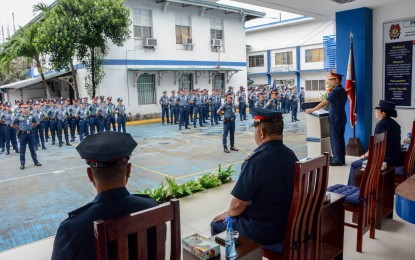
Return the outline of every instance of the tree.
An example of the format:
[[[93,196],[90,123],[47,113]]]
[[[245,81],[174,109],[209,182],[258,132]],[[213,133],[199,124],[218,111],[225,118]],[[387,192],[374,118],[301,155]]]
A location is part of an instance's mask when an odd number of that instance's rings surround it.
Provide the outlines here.
[[[37,9],[48,13],[42,22],[39,31],[37,42],[49,55],[49,61],[55,71],[59,71],[66,69],[71,71],[74,82],[73,86],[75,97],[79,98],[79,91],[73,62],[75,58],[75,54],[77,38],[79,31],[78,27],[76,25],[76,20],[66,14],[65,5],[60,3],[50,10],[42,7]]]
[[[131,23],[129,17],[129,9],[124,7],[124,0],[58,0],[57,7],[65,17],[65,26],[60,25],[59,29],[68,34],[63,33],[60,39],[53,38],[54,41],[62,41],[67,44],[66,46],[74,47],[76,57],[87,69],[89,74],[86,78],[86,85],[88,94],[95,96],[96,90],[104,76],[104,72],[101,67],[103,57],[107,54],[109,40],[117,46],[122,46],[125,41],[129,38],[130,34],[129,27]],[[73,51],[70,47],[69,52]]]
[[[46,94],[47,98],[51,98],[50,90],[47,84],[43,71],[41,64],[40,58],[42,51],[39,47],[35,42],[35,39],[37,35],[39,26],[37,23],[33,23],[23,28],[20,28],[4,45],[2,50],[0,54],[0,67],[4,70],[8,72],[13,61],[17,59],[22,57],[34,62],[42,79]]]

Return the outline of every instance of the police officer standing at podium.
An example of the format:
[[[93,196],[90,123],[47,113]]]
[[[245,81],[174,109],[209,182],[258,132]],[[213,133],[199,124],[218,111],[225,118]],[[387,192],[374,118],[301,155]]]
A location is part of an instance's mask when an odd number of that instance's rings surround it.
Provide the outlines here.
[[[26,145],[28,144],[32,159],[36,167],[37,166],[42,166],[37,159],[35,148],[35,142],[34,138],[33,127],[37,126],[38,122],[36,118],[28,113],[28,104],[21,104],[22,113],[15,118],[12,123],[11,127],[12,127],[20,131],[18,135],[20,144],[20,165],[21,163],[20,169],[25,169],[25,159]]]
[[[329,104],[329,116],[330,138],[331,147],[333,156],[330,162],[330,166],[341,166],[345,164],[345,142],[344,137],[346,121],[347,121],[345,110],[345,106],[347,101],[347,94],[341,83],[343,75],[337,73],[331,70],[328,75],[327,79],[328,87],[328,96],[326,100],[324,100],[315,107],[311,109],[308,109],[304,112],[311,113],[324,107]]]

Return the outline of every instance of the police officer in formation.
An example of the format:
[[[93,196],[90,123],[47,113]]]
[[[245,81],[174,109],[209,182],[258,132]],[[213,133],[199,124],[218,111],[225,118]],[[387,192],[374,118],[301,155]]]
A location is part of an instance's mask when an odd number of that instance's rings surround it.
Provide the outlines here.
[[[179,107],[179,120],[180,118],[179,126],[179,130],[181,130],[183,126],[187,129],[190,129],[189,124],[189,117],[188,102],[188,98],[186,95],[186,94],[185,90],[180,90],[179,93],[177,100]]]
[[[160,106],[161,104],[162,112],[162,125],[164,125],[165,119],[166,116],[167,120],[167,124],[171,123],[170,122],[169,117],[169,98],[167,96],[167,91],[163,91],[163,95],[161,97],[159,101]]]
[[[264,107],[266,109],[274,111],[280,111],[280,101],[278,99],[278,91],[276,90],[272,90],[271,94],[271,98]]]
[[[171,90],[171,95],[169,99],[170,116],[171,122],[171,124],[172,126],[174,121],[174,124],[178,124],[179,110],[178,106],[177,97],[174,90],[172,92]]]
[[[4,125],[0,119],[0,152],[4,152],[5,150],[5,140],[4,129]],[[0,100],[0,117],[1,115],[5,109],[5,105]]]
[[[79,132],[79,122],[77,118],[76,117],[76,113],[79,107],[77,103],[78,103],[78,101],[77,99],[73,99],[72,101],[72,105],[69,105],[68,111],[69,111],[71,135],[71,141],[72,143],[75,139],[76,130],[77,131]]]
[[[246,113],[246,105],[247,99],[245,91],[243,87],[241,85],[241,89],[237,95],[238,97],[239,107],[240,121],[247,120]]]
[[[233,102],[233,97],[232,93],[227,93],[226,98],[226,102],[218,109],[217,113],[224,116],[223,142],[224,152],[226,153],[230,153],[231,152],[228,150],[227,141],[228,132],[230,136],[230,150],[234,151],[238,151],[239,150],[235,148],[234,143],[235,124],[235,120],[236,116],[235,115],[236,107],[234,103]]]
[[[47,116],[49,119],[50,125],[50,129],[52,144],[53,146],[55,143],[56,138],[57,134],[57,122],[56,115],[58,107],[57,106],[57,102],[56,100],[52,100],[52,107],[49,108],[47,112]]]
[[[196,93],[193,98],[194,113],[193,118],[194,119],[193,122],[194,128],[197,128],[196,123],[197,123],[197,119],[199,119],[199,123],[200,127],[204,127],[203,122],[203,115],[204,117],[203,108],[202,100],[203,96],[200,93],[200,92],[197,88]]]
[[[79,123],[78,134],[81,142],[84,138],[85,137],[89,135],[89,134],[87,130],[88,128],[89,122],[88,120],[90,113],[89,109],[85,107],[85,102],[81,99],[80,101],[80,105],[77,110],[75,116],[77,119]]]
[[[300,111],[304,111],[303,106],[303,105],[305,102],[305,94],[304,87],[301,87],[301,90],[299,95],[300,103]]]
[[[16,114],[12,112],[11,107],[12,106],[10,102],[7,102],[5,107],[3,106],[5,110],[1,113],[0,117],[0,121],[3,125],[4,137],[6,151],[6,155],[10,155],[10,147],[11,147],[17,152],[15,153],[20,153],[17,144],[16,133],[16,129],[11,126],[13,120],[16,115]],[[2,152],[4,152],[3,145],[2,147]]]
[[[33,129],[35,137],[35,144],[36,150],[40,147],[40,143],[43,150],[46,150],[44,134],[44,125],[46,114],[41,108],[41,105],[39,101],[35,101],[34,104],[34,108],[36,108],[29,113],[34,116],[37,119],[38,123]]]
[[[37,126],[38,122],[35,116],[29,114],[28,109],[28,104],[21,104],[22,113],[15,117],[11,125],[15,129],[19,130],[20,154],[20,169],[25,169],[25,157],[26,147],[28,144],[31,155],[33,161],[36,166],[42,166],[37,159],[35,148],[35,141],[33,131],[33,127]]]
[[[126,109],[125,105],[122,104],[123,100],[122,98],[118,98],[117,100],[118,104],[115,109],[115,114],[116,112],[117,116],[118,132],[121,132],[121,127],[124,134],[125,132],[126,134]]]
[[[59,102],[59,107],[56,111],[54,116],[57,121],[57,132],[59,144],[59,147],[62,147],[63,142],[62,133],[63,131],[65,138],[66,144],[67,146],[71,146],[70,142],[69,144],[68,124],[69,111],[65,108],[65,104],[63,100]]]
[[[107,104],[109,116],[108,115],[109,130],[110,130],[112,126],[112,130],[115,131],[116,131],[116,127],[115,112],[115,107],[116,107],[114,103],[112,103],[112,97],[107,97]]]
[[[299,99],[297,91],[297,87],[295,85],[292,90],[290,98],[291,104],[292,118],[292,122],[299,121],[298,117],[297,119],[298,103]]]

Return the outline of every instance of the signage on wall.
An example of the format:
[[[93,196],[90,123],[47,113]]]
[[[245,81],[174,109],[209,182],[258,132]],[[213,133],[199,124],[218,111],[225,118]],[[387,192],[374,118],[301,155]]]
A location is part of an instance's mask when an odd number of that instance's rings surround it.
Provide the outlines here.
[[[402,20],[384,23],[383,28],[384,54],[383,78],[384,86],[384,99],[390,101],[395,102],[399,107],[410,108],[415,108],[415,88],[412,87],[415,82],[415,17]]]

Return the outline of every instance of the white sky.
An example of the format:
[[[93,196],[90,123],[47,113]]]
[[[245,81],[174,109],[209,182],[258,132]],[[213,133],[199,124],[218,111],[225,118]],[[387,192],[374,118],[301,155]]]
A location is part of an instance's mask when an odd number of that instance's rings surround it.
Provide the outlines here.
[[[13,22],[12,13],[14,13],[15,20],[16,30],[21,26],[23,26],[29,22],[34,16],[33,11],[33,5],[42,2],[49,4],[53,3],[55,0],[1,0],[0,5],[0,44],[2,41],[2,36],[1,25],[4,29],[4,38],[7,38],[7,27],[10,31],[10,36],[13,32]],[[242,8],[254,10],[263,12],[267,13],[266,18],[264,19],[256,19],[251,21],[247,23],[247,26],[251,26],[263,23],[278,21],[280,16],[280,11],[256,6],[240,3],[234,1],[226,0],[222,0],[218,3],[237,6]],[[291,18],[298,17],[298,15],[282,12],[281,16],[283,20]]]

